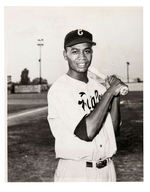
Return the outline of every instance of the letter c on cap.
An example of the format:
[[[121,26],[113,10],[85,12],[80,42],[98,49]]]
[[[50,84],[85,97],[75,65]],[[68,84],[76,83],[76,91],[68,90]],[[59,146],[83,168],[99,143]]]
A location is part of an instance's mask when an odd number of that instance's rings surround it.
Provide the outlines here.
[[[77,32],[79,36],[83,35],[83,33],[82,29],[78,29],[78,32]]]

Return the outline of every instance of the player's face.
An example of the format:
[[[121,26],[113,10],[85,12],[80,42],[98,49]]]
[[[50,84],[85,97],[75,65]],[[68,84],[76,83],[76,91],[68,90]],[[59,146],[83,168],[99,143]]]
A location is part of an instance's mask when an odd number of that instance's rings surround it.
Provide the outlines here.
[[[69,71],[75,73],[83,73],[87,72],[89,66],[90,66],[92,58],[92,53],[93,53],[91,44],[87,43],[80,43],[82,44],[77,44],[73,46],[69,47],[68,46],[64,52],[64,58],[68,61],[69,67]]]

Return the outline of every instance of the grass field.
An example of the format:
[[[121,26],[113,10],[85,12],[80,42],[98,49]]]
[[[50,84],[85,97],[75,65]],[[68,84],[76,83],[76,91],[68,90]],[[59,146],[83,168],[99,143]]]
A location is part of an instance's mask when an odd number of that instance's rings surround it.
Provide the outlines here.
[[[33,93],[35,94],[30,93],[32,94],[12,94],[8,95],[8,106],[7,108],[8,114],[13,113],[20,112],[26,110],[38,108],[45,106],[47,106],[47,93],[39,94],[37,94]]]
[[[39,115],[31,117],[26,120],[20,122],[20,124],[14,125],[8,127],[8,182],[34,182],[53,181],[54,171],[57,165],[57,161],[55,160],[54,145],[54,139],[49,128],[47,120],[47,112],[44,111]],[[128,95],[121,99],[121,112],[123,123],[121,130],[121,135],[117,139],[118,151],[114,159],[117,175],[117,181],[143,181],[143,92],[130,92]],[[36,100],[36,95],[32,96],[28,96],[26,95],[24,99],[22,94],[18,99],[14,95],[8,99],[8,109],[9,105],[13,105],[12,111],[15,111],[19,104],[21,106],[22,100],[24,101],[25,109],[31,108],[32,101],[36,103],[33,107],[40,105],[46,105],[46,95],[38,95]]]
[[[118,152],[115,158],[115,164],[117,172],[117,175],[118,181],[143,181],[143,92],[131,92],[123,99],[125,99],[124,103],[121,106],[121,111],[123,123],[121,129],[121,134],[117,139]]]

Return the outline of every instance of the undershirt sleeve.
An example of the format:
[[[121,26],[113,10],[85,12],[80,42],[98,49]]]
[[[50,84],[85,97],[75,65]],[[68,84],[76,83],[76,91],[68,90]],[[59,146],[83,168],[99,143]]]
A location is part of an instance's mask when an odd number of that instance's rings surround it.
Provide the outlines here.
[[[85,121],[86,116],[84,116],[77,126],[74,132],[75,135],[79,138],[85,141],[91,141],[88,136],[87,134],[86,123],[86,119]]]

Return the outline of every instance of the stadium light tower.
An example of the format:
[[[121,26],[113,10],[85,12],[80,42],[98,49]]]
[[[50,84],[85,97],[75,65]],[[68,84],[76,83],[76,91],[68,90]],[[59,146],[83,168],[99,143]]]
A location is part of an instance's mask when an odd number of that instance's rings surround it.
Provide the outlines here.
[[[40,39],[36,40],[38,41],[37,45],[39,46],[39,61],[38,59],[39,63],[39,80],[40,82],[39,83],[41,84],[41,48],[44,44],[44,39]]]
[[[129,62],[125,63],[127,64],[127,83],[129,83],[129,67],[130,63]]]

